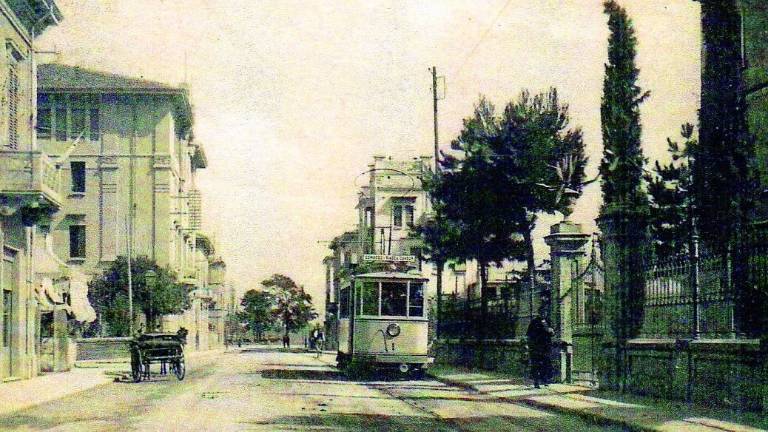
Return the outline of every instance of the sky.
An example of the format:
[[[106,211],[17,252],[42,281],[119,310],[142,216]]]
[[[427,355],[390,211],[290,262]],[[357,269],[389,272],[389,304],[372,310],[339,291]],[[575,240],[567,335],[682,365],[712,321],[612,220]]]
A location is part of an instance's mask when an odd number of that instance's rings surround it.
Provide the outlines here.
[[[214,236],[228,267],[228,275],[240,292],[256,287],[273,273],[284,273],[306,287],[322,307],[325,275],[321,261],[329,252],[326,241],[355,226],[358,177],[375,154],[408,157],[432,154],[431,65],[445,78],[445,98],[439,102],[440,147],[447,150],[481,93],[501,108],[526,88],[538,93],[554,86],[569,105],[572,126],[581,126],[591,161],[588,173],[594,176],[601,152],[600,107],[604,63],[607,56],[607,23],[600,0],[336,0],[57,0],[65,19],[38,39],[38,50],[56,50],[59,54],[40,59],[174,84],[188,83],[194,108],[196,140],[205,146],[210,166],[199,175],[198,184],[203,193],[203,227]],[[700,82],[700,32],[698,3],[690,0],[622,0],[636,27],[641,86],[652,94],[642,106],[643,148],[649,159],[665,158],[666,137],[678,137],[681,123],[696,122]],[[601,196],[597,182],[587,189],[571,218],[592,232]],[[559,216],[541,218],[536,234],[538,259],[545,257],[546,247],[540,239]]]

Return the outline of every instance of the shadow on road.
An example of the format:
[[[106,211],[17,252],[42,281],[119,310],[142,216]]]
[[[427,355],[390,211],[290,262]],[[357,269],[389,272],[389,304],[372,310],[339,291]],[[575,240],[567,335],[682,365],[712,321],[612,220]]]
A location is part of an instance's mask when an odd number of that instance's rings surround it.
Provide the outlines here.
[[[286,416],[263,422],[246,422],[257,430],[272,431],[277,429],[284,430],[292,430],[297,427],[323,430],[344,431],[417,431],[422,432],[426,430],[438,432],[455,430],[455,428],[437,419],[427,417],[405,416],[394,416],[359,414],[323,414],[325,415],[302,416]]]
[[[308,365],[288,365],[282,364],[283,367],[304,367],[308,369],[268,369],[259,372],[263,378],[270,379],[305,380],[320,381],[373,382],[377,383],[388,382],[395,382],[412,381],[413,378],[397,372],[387,371],[378,371],[366,370],[347,373],[344,373],[334,369],[309,369],[314,366]]]
[[[270,369],[261,372],[261,376],[266,379],[299,380],[330,381],[349,381],[348,377],[338,371],[330,370],[293,369]]]
[[[250,426],[249,430],[267,431],[282,430],[374,431],[421,432],[427,431],[436,432],[464,430],[501,430],[534,431],[568,430],[575,431],[620,431],[622,428],[585,424],[579,419],[536,413],[525,415],[498,415],[441,419],[429,416],[328,413],[323,412],[305,416],[285,416],[267,421],[243,422]]]
[[[303,348],[291,348],[269,347],[246,347],[239,350],[241,354],[256,353],[295,353],[297,354],[310,352]]]

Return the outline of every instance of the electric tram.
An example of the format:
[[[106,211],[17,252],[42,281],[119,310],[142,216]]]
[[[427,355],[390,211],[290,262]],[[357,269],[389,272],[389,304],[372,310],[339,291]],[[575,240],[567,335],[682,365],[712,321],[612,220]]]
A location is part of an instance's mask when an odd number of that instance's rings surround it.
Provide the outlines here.
[[[340,369],[345,369],[353,362],[363,364],[373,369],[396,369],[405,374],[411,374],[417,377],[421,376],[433,359],[428,356],[428,312],[425,301],[426,279],[419,275],[393,271],[384,271],[357,275],[341,287],[339,294],[339,316],[338,325],[339,346],[337,360]]]

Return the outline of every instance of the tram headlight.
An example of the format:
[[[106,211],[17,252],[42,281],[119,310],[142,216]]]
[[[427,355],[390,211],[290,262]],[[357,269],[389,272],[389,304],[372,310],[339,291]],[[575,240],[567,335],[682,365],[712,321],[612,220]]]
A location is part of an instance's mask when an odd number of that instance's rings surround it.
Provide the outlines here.
[[[392,323],[387,326],[386,331],[387,335],[393,338],[399,336],[401,330],[400,326],[396,323]]]

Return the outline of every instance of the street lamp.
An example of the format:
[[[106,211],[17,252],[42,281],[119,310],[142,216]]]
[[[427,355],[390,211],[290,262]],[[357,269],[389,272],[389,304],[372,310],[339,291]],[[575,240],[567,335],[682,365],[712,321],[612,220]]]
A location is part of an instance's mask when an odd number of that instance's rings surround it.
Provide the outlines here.
[[[149,314],[153,321],[154,321],[154,317],[152,307],[152,290],[154,289],[157,277],[156,271],[149,269],[144,274],[145,283],[147,291],[147,296],[149,300]],[[150,331],[154,330],[154,322],[150,322],[149,321],[147,326]]]

